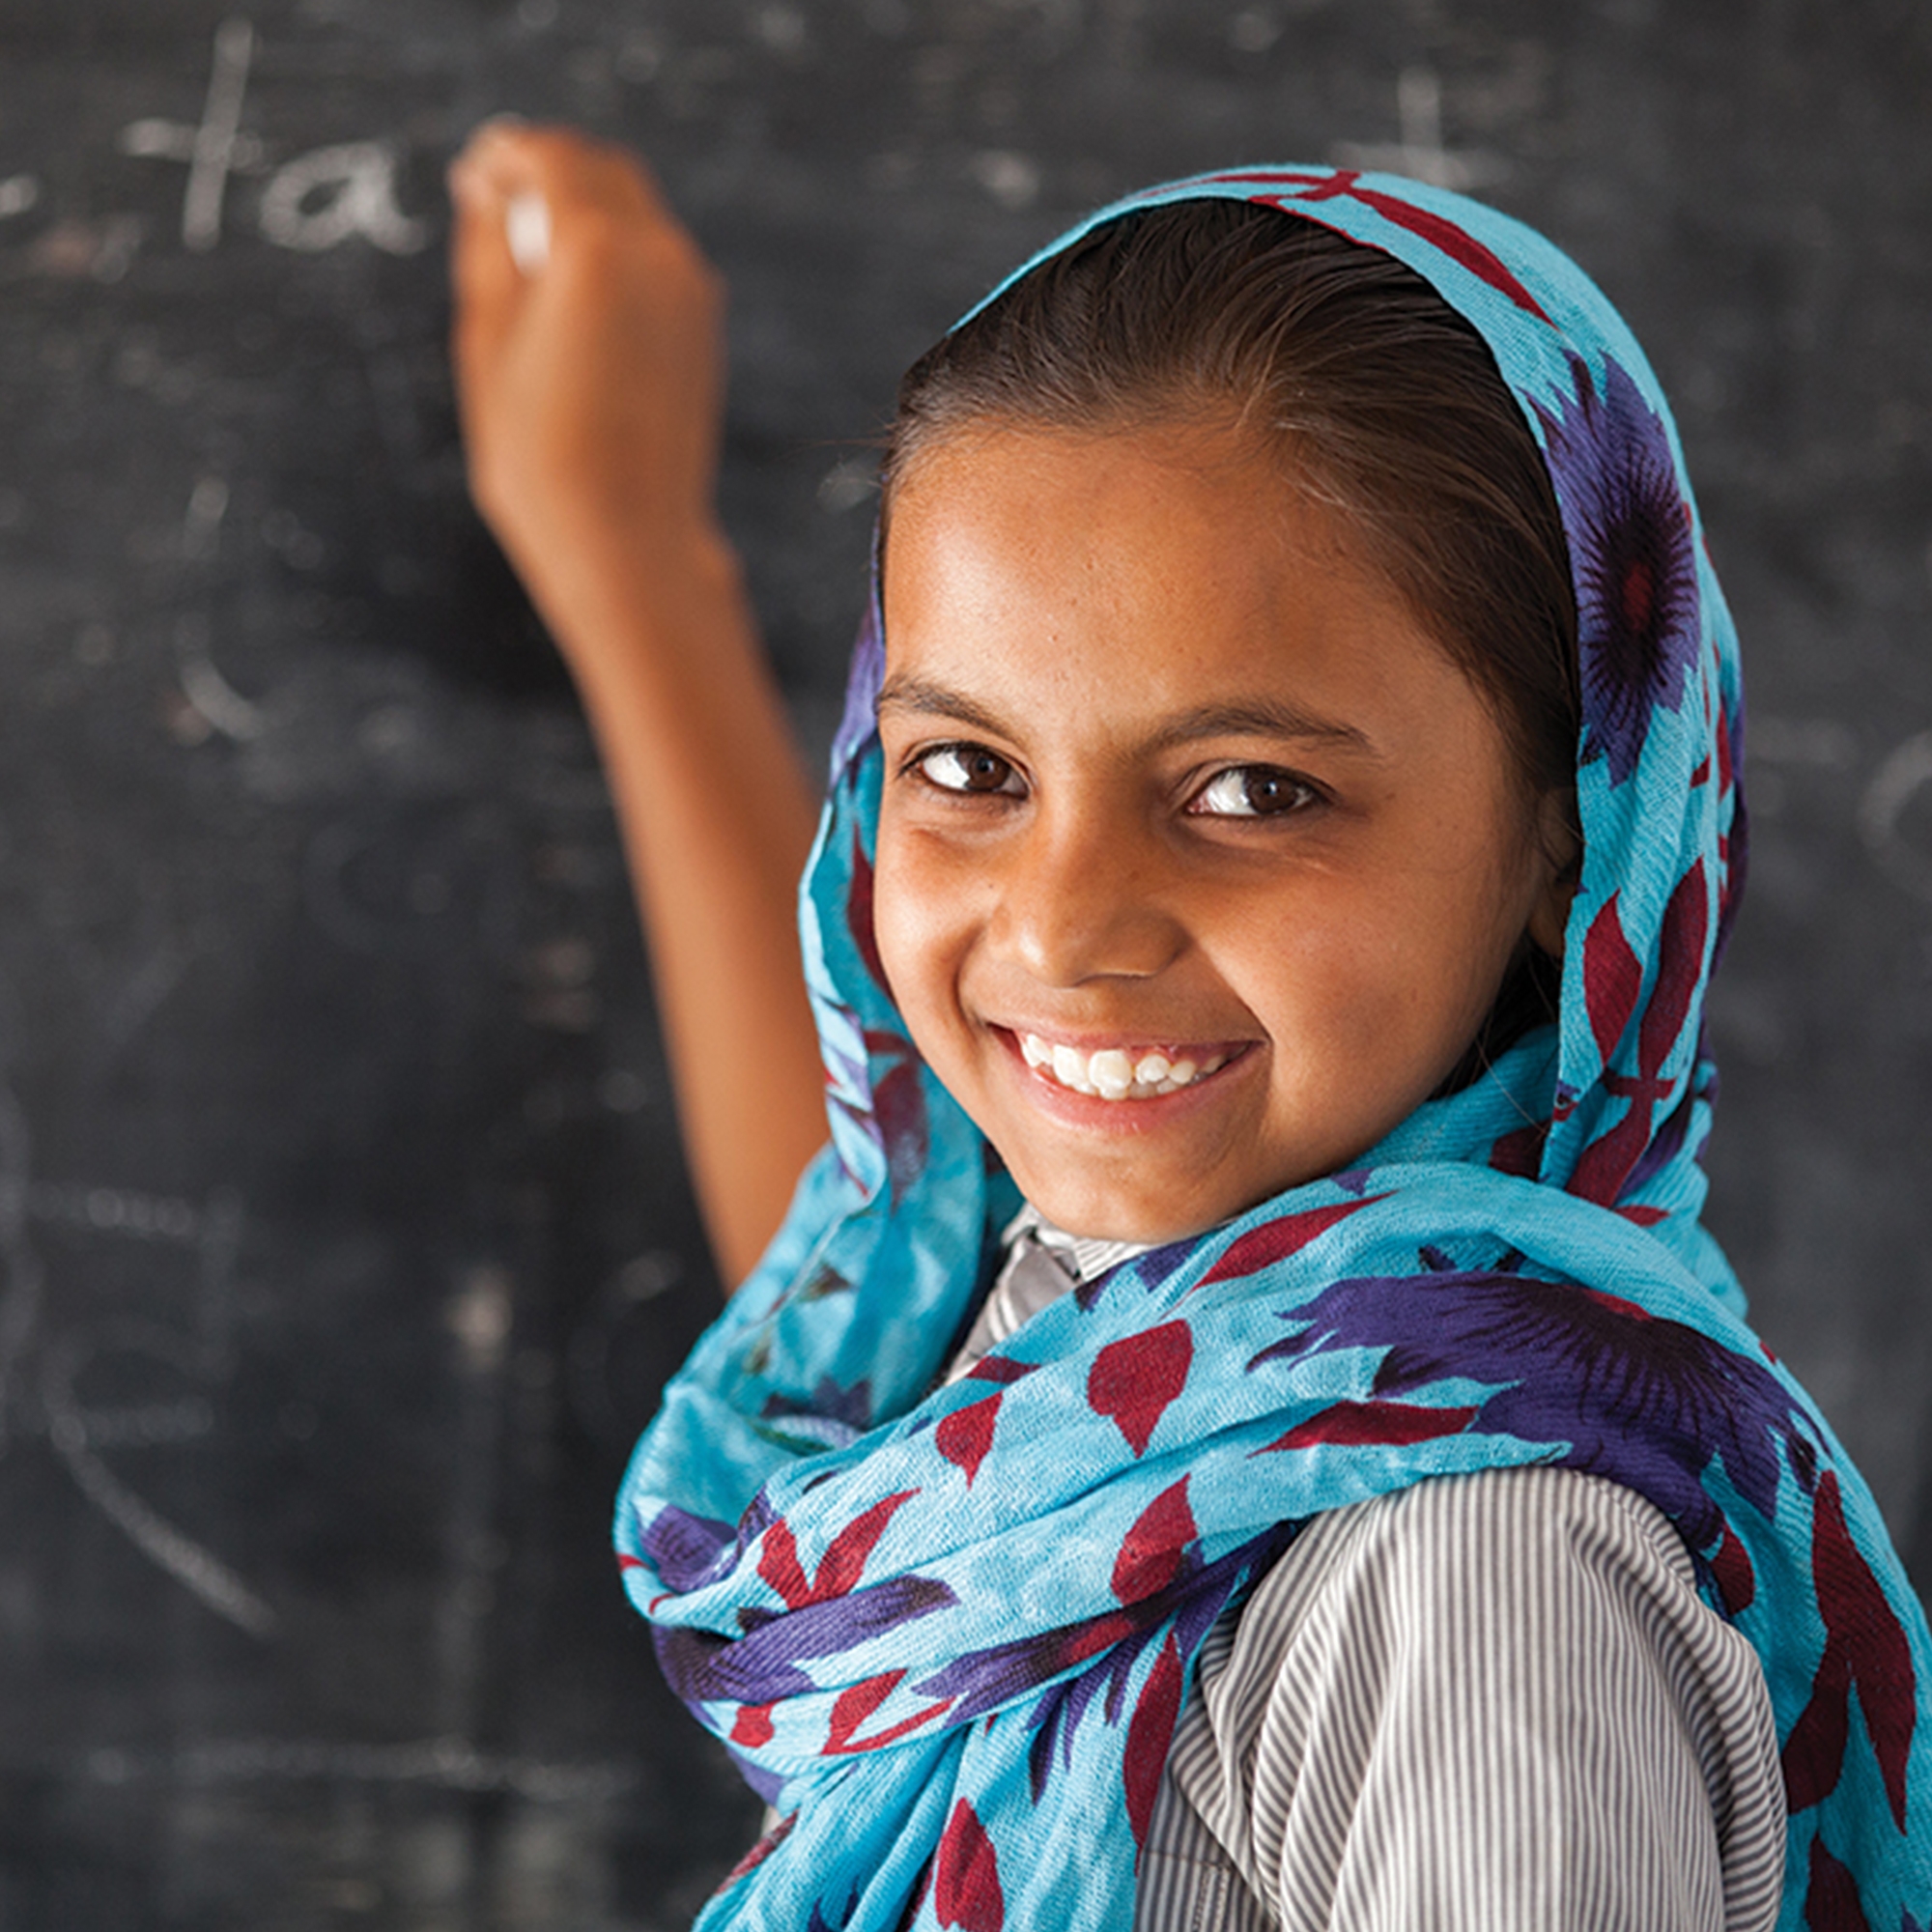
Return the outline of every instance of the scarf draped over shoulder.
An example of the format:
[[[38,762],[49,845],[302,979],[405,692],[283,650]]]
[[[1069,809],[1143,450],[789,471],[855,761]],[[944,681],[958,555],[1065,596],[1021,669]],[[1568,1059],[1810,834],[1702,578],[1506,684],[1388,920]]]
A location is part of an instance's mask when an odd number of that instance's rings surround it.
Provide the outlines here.
[[[872,710],[885,662],[876,586],[857,643],[823,817],[800,897],[807,974],[823,1047],[832,1134],[765,1258],[674,1379],[634,1458],[615,1513],[619,1562],[673,1688],[780,1810],[781,1821],[707,1906],[699,1926],[830,1932],[1099,1932],[1130,1923],[1136,1861],[1199,1644],[1309,1517],[1438,1475],[1542,1463],[1604,1475],[1650,1498],[1682,1533],[1706,1601],[1755,1645],[1776,1713],[1792,1820],[1782,1926],[1921,1932],[1932,1923],[1932,1643],[1868,1492],[1815,1406],[1745,1324],[1738,1284],[1699,1219],[1714,1086],[1702,1004],[1743,882],[1742,711],[1735,640],[1661,389],[1625,324],[1575,264],[1520,223],[1452,193],[1380,175],[1284,165],[1172,183],[1097,213],[1037,260],[1135,208],[1217,196],[1273,205],[1401,259],[1482,334],[1545,455],[1567,537],[1578,614],[1583,724],[1576,771],[1584,853],[1564,954],[1559,1019],[1521,1039],[1476,1084],[1423,1105],[1352,1169],[1290,1190],[1209,1234],[1140,1255],[1040,1313],[952,1385],[935,1388],[1018,1199],[983,1139],[922,1063],[886,988],[871,935],[871,864],[882,777]]]

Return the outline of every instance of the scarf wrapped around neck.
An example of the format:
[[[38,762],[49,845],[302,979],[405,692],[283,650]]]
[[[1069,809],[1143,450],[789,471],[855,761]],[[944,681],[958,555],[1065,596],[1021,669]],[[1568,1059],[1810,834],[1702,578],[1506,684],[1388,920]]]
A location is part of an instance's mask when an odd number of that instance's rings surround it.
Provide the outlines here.
[[[1454,194],[1382,175],[1275,166],[1168,184],[1098,213],[1037,257],[1135,208],[1212,196],[1273,204],[1406,263],[1482,334],[1544,453],[1564,524],[1579,617],[1581,880],[1569,920],[1558,1021],[1521,1038],[1475,1084],[1424,1104],[1352,1169],[1290,1190],[1208,1234],[1143,1254],[1041,1312],[954,1385],[934,1389],[1018,1199],[981,1136],[923,1065],[885,987],[871,935],[871,867],[882,774],[872,711],[885,662],[876,590],[857,645],[824,814],[800,898],[807,971],[824,1050],[832,1134],[765,1258],[671,1382],[624,1481],[614,1529],[624,1576],[674,1690],[731,1748],[781,1820],[708,1905],[699,1925],[821,1932],[1100,1932],[1131,1923],[1136,1863],[1198,1645],[1311,1516],[1440,1475],[1540,1463],[1600,1474],[1645,1495],[1677,1526],[1709,1605],[1753,1642],[1769,1684],[1792,1812],[1782,1926],[1916,1932],[1932,1923],[1932,1643],[1867,1490],[1811,1402],[1749,1331],[1730,1267],[1699,1221],[1714,1074],[1701,1020],[1705,989],[1742,884],[1741,696],[1733,627],[1708,560],[1674,426],[1645,357],[1608,302],[1568,258],[1517,222]]]

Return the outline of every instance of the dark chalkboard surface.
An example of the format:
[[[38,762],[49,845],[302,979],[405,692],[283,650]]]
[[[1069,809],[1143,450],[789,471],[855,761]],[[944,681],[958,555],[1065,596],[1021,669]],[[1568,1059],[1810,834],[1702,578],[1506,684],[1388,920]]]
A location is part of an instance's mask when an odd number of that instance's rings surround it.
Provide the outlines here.
[[[1147,178],[1245,158],[1367,158],[1476,187],[1566,242],[1625,306],[1675,398],[1751,670],[1755,878],[1713,1016],[1725,1068],[1711,1208],[1776,1344],[1836,1417],[1924,1582],[1932,1569],[1932,23],[1915,0],[1592,0],[1556,9],[1511,0],[268,0],[234,14],[203,0],[0,0],[0,1928],[650,1927],[681,1923],[747,1839],[756,1808],[660,1687],[605,1553],[604,1520],[625,1449],[716,1296],[680,1170],[651,1006],[604,789],[564,677],[465,500],[443,353],[441,167],[473,122],[500,108],[575,120],[642,146],[732,285],[736,376],[724,492],[805,734],[826,736],[867,541],[868,455],[899,368],[981,286],[1079,209]]]

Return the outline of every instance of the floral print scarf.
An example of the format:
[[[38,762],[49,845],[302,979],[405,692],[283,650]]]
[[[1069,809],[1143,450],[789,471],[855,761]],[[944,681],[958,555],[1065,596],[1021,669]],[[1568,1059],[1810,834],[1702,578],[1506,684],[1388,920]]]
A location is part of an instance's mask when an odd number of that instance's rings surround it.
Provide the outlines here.
[[[778,1808],[781,1820],[705,1909],[703,1928],[1100,1932],[1130,1923],[1136,1864],[1198,1646],[1311,1516],[1442,1474],[1541,1463],[1604,1475],[1650,1498],[1680,1530],[1707,1601],[1760,1655],[1781,1742],[1791,1818],[1783,1926],[1920,1932],[1932,1921],[1932,1644],[1867,1491],[1812,1403],[1750,1332],[1729,1265],[1699,1221],[1713,1087],[1702,999],[1742,883],[1741,698],[1733,628],[1707,557],[1675,431],[1653,374],[1619,316],[1571,261],[1520,224],[1459,196],[1395,178],[1318,167],[1263,167],[1166,185],[1100,212],[1045,253],[1135,208],[1220,196],[1277,206],[1406,262],[1482,334],[1546,456],[1567,535],[1579,617],[1583,720],[1576,775],[1585,851],[1568,930],[1559,1019],[1519,1041],[1485,1079],[1424,1105],[1350,1170],[1288,1191],[1207,1235],[1141,1254],[1040,1313],[952,1386],[934,1385],[983,1287],[1015,1193],[982,1138],[922,1064],[886,989],[871,937],[871,860],[882,772],[872,710],[885,664],[876,592],[859,640],[821,827],[800,897],[808,977],[822,1038],[833,1134],[768,1253],[675,1378],[635,1456],[616,1509],[618,1556],[671,1685]]]

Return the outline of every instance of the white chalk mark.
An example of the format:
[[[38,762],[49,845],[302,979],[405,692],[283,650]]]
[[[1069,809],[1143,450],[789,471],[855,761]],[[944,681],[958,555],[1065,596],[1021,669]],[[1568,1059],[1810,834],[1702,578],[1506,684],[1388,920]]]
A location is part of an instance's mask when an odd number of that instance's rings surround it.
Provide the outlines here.
[[[182,1246],[197,1246],[201,1243],[200,1211],[189,1200],[83,1183],[21,1182],[9,1174],[0,1183],[0,1242],[11,1221],[23,1210],[33,1218],[87,1232]],[[0,1123],[5,1122],[4,1100],[0,1098]]]
[[[83,1493],[144,1553],[212,1610],[257,1639],[270,1638],[277,1625],[273,1610],[229,1568],[173,1525],[115,1476],[90,1448],[85,1424],[74,1409],[59,1410],[49,1402],[51,1440]]]
[[[236,691],[207,655],[184,655],[178,670],[183,691],[194,709],[207,723],[236,742],[245,742],[260,736],[266,724],[261,708]]]
[[[359,235],[389,254],[408,255],[420,251],[430,241],[428,224],[404,214],[397,202],[395,152],[381,142],[356,142],[315,150],[280,166],[264,192],[259,214],[262,234],[274,244],[304,252],[322,252]]]
[[[194,126],[159,118],[145,118],[126,125],[119,132],[116,143],[119,152],[131,157],[161,159],[193,164],[199,129]],[[236,132],[230,146],[229,172],[249,173],[260,169],[268,156],[264,142],[245,132]]]
[[[178,617],[174,637],[180,686],[193,713],[203,724],[240,743],[261,736],[268,723],[264,709],[236,690],[214,664],[211,651],[208,622],[204,614],[191,611]],[[217,554],[220,530],[229,501],[229,487],[220,475],[209,474],[196,481],[184,516],[181,543],[183,560],[190,566],[212,561]],[[193,740],[200,743],[207,734],[202,730]]]
[[[970,164],[974,176],[983,189],[1004,208],[1016,212],[1031,207],[1037,199],[1042,185],[1039,165],[1026,155],[1014,151],[994,150],[983,152],[974,156]]]
[[[664,63],[663,48],[649,33],[635,33],[628,37],[616,54],[615,71],[620,79],[635,84],[646,83],[655,78]]]
[[[165,159],[191,164],[195,156],[196,129],[193,126],[158,118],[148,118],[125,125],[117,138],[117,147],[122,154],[134,157]]]
[[[268,724],[265,709],[237,691],[214,664],[209,652],[206,622],[191,613],[178,621],[175,635],[178,673],[182,691],[205,723],[236,742],[246,742],[262,735]]]
[[[206,1399],[191,1397],[178,1402],[149,1404],[111,1409],[90,1409],[84,1414],[88,1444],[94,1449],[156,1447],[203,1438],[214,1432],[214,1408]]]
[[[212,558],[217,546],[219,529],[229,501],[229,492],[225,480],[214,474],[198,479],[193,489],[184,517],[182,550],[185,561],[196,562]]]
[[[214,38],[213,64],[201,122],[196,131],[183,208],[183,240],[185,246],[199,253],[213,249],[219,240],[227,181],[235,161],[235,149],[253,47],[253,29],[245,19],[232,18],[219,25]]]
[[[129,214],[116,214],[107,217],[99,224],[94,257],[88,271],[97,282],[107,284],[118,282],[126,275],[145,232],[143,217]]]
[[[94,1333],[76,1331],[42,1354],[39,1392],[51,1444],[86,1498],[147,1557],[219,1616],[261,1640],[272,1635],[277,1620],[272,1609],[226,1564],[168,1520],[125,1483],[100,1459],[94,1419],[73,1392],[76,1376],[87,1359],[103,1349],[134,1350],[193,1376],[211,1373],[206,1350],[151,1324],[135,1321]],[[110,1415],[109,1434],[121,1436],[128,1417],[125,1411]]]
[[[1441,124],[1441,91],[1439,78],[1433,71],[1418,68],[1404,70],[1398,79],[1398,114],[1404,145],[1437,154],[1442,152]]]
[[[1932,783],[1932,729],[1906,739],[1884,760],[1866,787],[1860,804],[1858,823],[1865,846],[1896,884],[1915,895],[1932,902],[1932,853],[1908,840],[1900,827],[1905,811],[1919,792]]]
[[[481,1753],[461,1738],[438,1738],[399,1744],[361,1745],[324,1740],[238,1739],[204,1742],[174,1752],[145,1752],[107,1748],[90,1752],[84,1764],[96,1781],[116,1785],[156,1779],[172,1787],[248,1783],[265,1779],[368,1784],[412,1784],[470,1793],[508,1793],[539,1803],[593,1802],[621,1796],[637,1787],[639,1768],[622,1761],[573,1763]]]
[[[20,174],[0,180],[0,219],[24,213],[39,204],[42,190],[41,183],[34,175]]]
[[[445,1321],[459,1347],[462,1377],[451,1490],[441,1539],[446,1566],[435,1611],[433,1721],[445,1737],[468,1737],[480,1716],[487,1624],[496,1597],[496,1572],[502,1547],[491,1529],[497,1514],[505,1416],[505,1371],[514,1325],[514,1283],[502,1267],[485,1264],[469,1270],[445,1307]]]
[[[187,951],[166,944],[145,960],[122,985],[100,1014],[96,1039],[103,1057],[117,1053],[133,1039],[175,988],[193,957]]]
[[[552,225],[548,202],[540,192],[526,191],[511,198],[504,213],[507,245],[518,269],[526,277],[534,277],[547,267],[551,254]]]
[[[1440,79],[1431,69],[1404,69],[1397,82],[1397,103],[1400,137],[1396,143],[1336,143],[1331,150],[1332,158],[1341,166],[1399,173],[1447,189],[1463,190],[1497,181],[1508,173],[1508,165],[1499,156],[1478,151],[1452,152],[1443,146]]]
[[[513,1318],[512,1290],[507,1276],[498,1269],[484,1266],[473,1271],[445,1308],[445,1323],[460,1345],[466,1370],[472,1375],[493,1375],[501,1368]]]
[[[865,459],[843,459],[826,472],[814,493],[821,509],[835,515],[842,514],[876,497],[879,491],[878,465],[876,458]]]
[[[1228,25],[1229,44],[1238,51],[1256,55],[1267,52],[1280,38],[1283,30],[1280,22],[1262,8],[1249,8],[1235,15]]]
[[[760,40],[776,53],[794,56],[804,49],[809,39],[809,25],[805,15],[797,7],[789,4],[769,4],[760,9],[754,20],[754,26]]]
[[[158,1514],[108,1468],[96,1452],[87,1418],[72,1391],[77,1350],[72,1344],[43,1356],[40,1393],[53,1447],[87,1499],[154,1563],[169,1575],[216,1614],[257,1638],[269,1638],[277,1624],[273,1610],[220,1560]]]
[[[228,1567],[168,1521],[112,1473],[96,1451],[106,1443],[133,1446],[207,1434],[213,1424],[213,1409],[201,1399],[111,1412],[96,1423],[75,1400],[73,1381],[80,1360],[98,1345],[83,1336],[39,1352],[38,1396],[52,1445],[85,1496],[146,1555],[217,1614],[258,1638],[269,1638],[277,1623],[272,1609]],[[186,1204],[84,1185],[50,1189],[31,1179],[29,1124],[12,1089],[0,1081],[0,1264],[6,1272],[0,1294],[0,1451],[7,1445],[19,1364],[34,1341],[43,1295],[43,1271],[25,1235],[27,1216],[68,1208],[66,1217],[87,1227],[181,1236],[193,1232],[194,1214]],[[140,1326],[120,1339],[190,1372],[208,1373],[208,1350]],[[239,1219],[239,1208],[217,1194],[203,1220]]]

